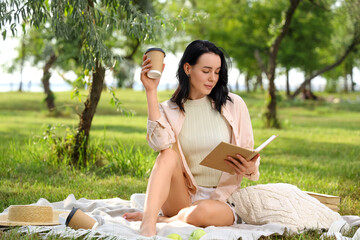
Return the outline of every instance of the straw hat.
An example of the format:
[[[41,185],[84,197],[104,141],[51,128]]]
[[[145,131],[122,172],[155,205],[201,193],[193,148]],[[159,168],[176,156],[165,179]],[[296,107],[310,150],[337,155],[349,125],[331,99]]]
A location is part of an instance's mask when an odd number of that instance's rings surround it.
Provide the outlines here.
[[[8,210],[8,214],[0,215],[0,226],[16,226],[45,225],[43,226],[52,225],[59,225],[59,214],[66,212],[62,211],[53,210],[51,206],[45,206],[23,205],[11,205]]]

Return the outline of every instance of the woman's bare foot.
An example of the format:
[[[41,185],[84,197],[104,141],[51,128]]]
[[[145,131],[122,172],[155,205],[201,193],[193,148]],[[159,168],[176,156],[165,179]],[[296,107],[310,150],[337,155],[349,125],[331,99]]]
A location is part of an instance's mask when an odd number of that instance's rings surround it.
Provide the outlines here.
[[[143,216],[143,212],[130,212],[123,214],[123,216],[122,217],[128,221],[142,221]]]
[[[146,222],[142,222],[141,225],[140,230],[140,234],[144,236],[152,236],[156,235],[156,222],[154,223]],[[142,221],[144,213],[142,212],[130,212],[123,214],[123,216],[122,217],[128,221]],[[157,218],[157,222],[170,222],[169,220],[170,218],[162,216],[158,216]]]

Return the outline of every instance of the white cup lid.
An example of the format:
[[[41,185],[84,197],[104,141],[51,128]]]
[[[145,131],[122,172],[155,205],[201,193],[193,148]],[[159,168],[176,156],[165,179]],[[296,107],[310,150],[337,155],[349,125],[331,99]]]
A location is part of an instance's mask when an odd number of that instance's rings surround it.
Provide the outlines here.
[[[147,74],[148,77],[151,78],[155,79],[160,78],[162,73],[160,71],[156,70],[150,70]]]

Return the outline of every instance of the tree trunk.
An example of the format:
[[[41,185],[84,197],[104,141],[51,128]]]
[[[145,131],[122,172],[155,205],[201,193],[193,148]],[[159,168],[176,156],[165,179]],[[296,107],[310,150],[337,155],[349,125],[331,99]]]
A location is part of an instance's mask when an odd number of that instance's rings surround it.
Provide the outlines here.
[[[262,76],[262,72],[259,72],[257,75],[257,81],[260,86],[261,92],[264,92],[263,81]]]
[[[351,88],[351,91],[354,92],[355,92],[355,83],[353,77],[353,68],[351,68],[350,73]]]
[[[344,92],[347,93],[348,93],[348,80],[347,82],[348,79],[347,72],[345,69],[344,78]]]
[[[250,84],[249,86],[250,76],[248,72],[247,71],[245,78],[246,92],[248,92],[249,94],[250,90]]]
[[[287,33],[288,32],[291,21],[296,9],[298,6],[301,0],[290,0],[291,4],[286,12],[285,21],[280,33],[276,38],[270,48],[270,52],[269,57],[268,66],[266,74],[269,81],[268,98],[269,96],[267,108],[265,113],[266,121],[265,126],[272,128],[280,128],[280,124],[277,118],[277,114],[276,110],[277,106],[276,99],[276,90],[274,80],[275,80],[275,76],[276,64],[277,56],[280,45],[281,42]]]
[[[22,71],[21,73],[21,77],[18,90],[20,92],[22,92],[22,87],[23,89],[22,85],[23,87],[22,76]]]
[[[288,99],[290,96],[290,91],[289,76],[289,70],[290,69],[286,68],[286,95]]]
[[[87,148],[89,139],[89,135],[92,122],[99,101],[101,96],[105,75],[105,68],[96,60],[96,66],[94,71],[92,75],[93,75],[92,83],[89,90],[90,92],[84,104],[84,109],[81,114],[80,121],[77,132],[75,137],[75,141],[72,147],[72,163],[75,165],[81,165],[86,166],[87,162]]]
[[[56,60],[57,58],[57,57],[54,52],[47,61],[43,69],[43,75],[41,80],[44,88],[44,92],[46,96],[45,100],[47,105],[48,110],[51,112],[55,110],[54,95],[50,88],[50,84],[49,81],[51,76],[50,69]]]
[[[253,85],[253,92],[256,92],[257,91],[258,81],[258,79],[256,75],[256,80]]]
[[[263,90],[262,77],[261,72],[257,74],[256,77],[256,81],[253,88],[253,92],[256,92],[257,91],[257,87],[260,86],[261,91],[263,92],[264,88]]]
[[[21,92],[23,91],[23,72],[25,57],[25,34],[23,34],[23,36],[21,44],[21,54],[20,71],[20,82],[18,91]]]
[[[265,115],[266,119],[265,126],[268,128],[280,128],[279,121],[278,123],[277,117],[277,113],[276,91],[274,82],[275,76],[274,72],[273,74],[268,75],[269,84],[268,93],[268,97]]]
[[[241,90],[239,88],[239,79],[241,74],[239,71],[239,74],[236,80],[235,87],[236,91],[237,91]]]
[[[307,84],[307,89],[310,91],[308,92],[312,92],[312,87],[311,82],[310,80]],[[307,74],[307,76],[311,76],[311,74]]]
[[[309,77],[297,88],[291,96],[291,99],[293,99],[305,88],[306,84],[312,80],[314,78],[322,74],[323,73],[328,71],[334,68],[343,62],[347,56],[351,53],[360,42],[357,42],[357,39],[354,37],[352,42],[348,47],[342,56],[332,64],[325,67]]]

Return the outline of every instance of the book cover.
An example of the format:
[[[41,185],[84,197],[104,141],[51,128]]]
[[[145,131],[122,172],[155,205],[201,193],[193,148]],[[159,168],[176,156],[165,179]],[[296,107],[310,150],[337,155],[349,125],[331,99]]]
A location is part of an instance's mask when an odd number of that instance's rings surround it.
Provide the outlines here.
[[[250,160],[264,148],[272,141],[278,136],[274,135],[267,140],[257,148],[255,150],[243,148],[235,145],[223,142],[219,143],[201,162],[200,165],[206,166],[212,168],[233,174],[234,170],[229,166],[228,166],[224,160],[227,159],[227,156],[233,156],[236,160],[236,154],[242,155],[245,159]]]

